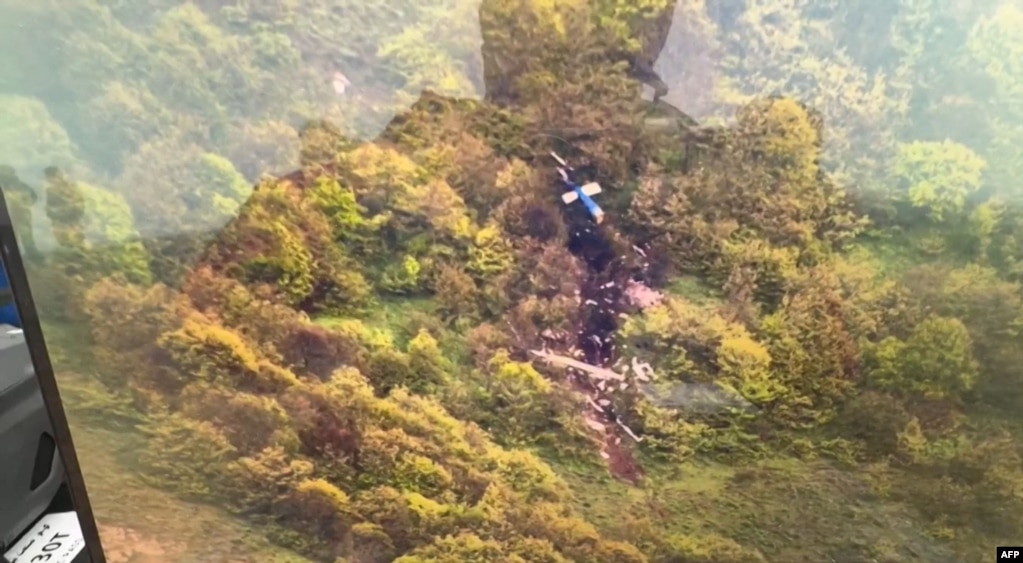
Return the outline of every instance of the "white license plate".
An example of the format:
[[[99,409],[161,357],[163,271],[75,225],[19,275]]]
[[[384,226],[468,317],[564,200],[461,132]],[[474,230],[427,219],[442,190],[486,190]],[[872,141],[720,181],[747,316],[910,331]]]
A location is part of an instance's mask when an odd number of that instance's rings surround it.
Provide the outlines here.
[[[45,515],[17,542],[4,554],[11,563],[71,563],[84,547],[85,541],[76,515],[73,511]]]

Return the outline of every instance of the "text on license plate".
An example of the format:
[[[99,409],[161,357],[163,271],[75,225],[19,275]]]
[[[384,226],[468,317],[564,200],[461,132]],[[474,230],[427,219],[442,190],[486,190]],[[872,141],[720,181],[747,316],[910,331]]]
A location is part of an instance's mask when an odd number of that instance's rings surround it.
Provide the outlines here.
[[[11,563],[71,563],[86,544],[75,512],[64,512],[45,515],[18,541],[4,554]]]

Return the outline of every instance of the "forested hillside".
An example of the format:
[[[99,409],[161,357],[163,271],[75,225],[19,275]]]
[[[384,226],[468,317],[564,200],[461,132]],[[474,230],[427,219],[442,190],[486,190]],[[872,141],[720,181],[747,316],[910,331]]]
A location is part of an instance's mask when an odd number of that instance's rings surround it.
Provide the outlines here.
[[[309,560],[336,563],[657,563],[987,561],[993,548],[1023,538],[1023,376],[1023,184],[1023,4],[1017,1],[643,0],[195,0],[0,0],[0,179],[16,218],[76,435],[95,447],[116,435],[130,455],[80,454],[92,490],[114,490],[115,477],[183,502],[222,508],[217,526],[240,526]],[[603,190],[596,197],[607,218],[596,226],[579,203],[564,205],[549,151],[557,152]],[[174,559],[271,561],[270,551],[229,555],[196,542]],[[567,371],[565,357],[615,372]],[[123,525],[128,517],[99,509],[97,519]]]

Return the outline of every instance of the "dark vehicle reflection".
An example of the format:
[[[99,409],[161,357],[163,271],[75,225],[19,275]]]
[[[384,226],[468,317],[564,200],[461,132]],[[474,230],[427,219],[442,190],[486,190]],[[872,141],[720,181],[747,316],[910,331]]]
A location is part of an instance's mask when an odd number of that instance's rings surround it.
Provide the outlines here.
[[[92,519],[86,504],[79,506],[71,497],[83,498],[84,490],[73,496],[71,486],[81,487],[81,478],[68,479],[79,471],[70,452],[65,419],[51,407],[60,402],[57,396],[44,397],[44,392],[52,393],[53,376],[50,368],[37,362],[36,355],[46,353],[37,340],[39,333],[37,322],[31,314],[23,319],[19,311],[32,311],[32,301],[25,295],[26,281],[17,249],[18,243],[11,235],[9,208],[4,197],[0,219],[3,257],[0,261],[0,284],[5,302],[0,310],[0,460],[0,530],[0,559],[5,563],[22,563],[34,561],[63,561],[69,563],[86,563],[92,560],[81,525],[82,517]],[[99,553],[93,524],[91,540],[93,553]],[[10,275],[19,276],[12,283]]]

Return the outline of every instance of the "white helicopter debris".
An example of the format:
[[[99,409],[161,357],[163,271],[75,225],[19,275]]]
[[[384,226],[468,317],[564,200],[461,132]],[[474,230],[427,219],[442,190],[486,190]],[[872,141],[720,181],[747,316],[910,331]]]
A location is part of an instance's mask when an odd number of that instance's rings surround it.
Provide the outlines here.
[[[617,425],[631,437],[636,443],[644,441],[642,437],[638,436],[627,426],[620,421],[616,420]]]
[[[643,383],[650,382],[653,370],[650,364],[646,362],[640,362],[636,357],[632,357],[630,366],[632,370],[636,375],[636,379]]]
[[[350,81],[344,74],[339,71],[333,73],[332,84],[334,90],[337,95],[344,95],[346,91],[347,87],[351,85]]]
[[[657,305],[661,303],[665,297],[663,293],[652,289],[641,283],[630,280],[626,288],[625,293],[626,298],[633,304],[643,309]]]
[[[624,376],[606,368],[602,368],[544,350],[530,350],[531,354],[550,364],[568,368],[569,367],[578,369],[587,373],[591,376],[597,379],[621,381],[625,380]]]

